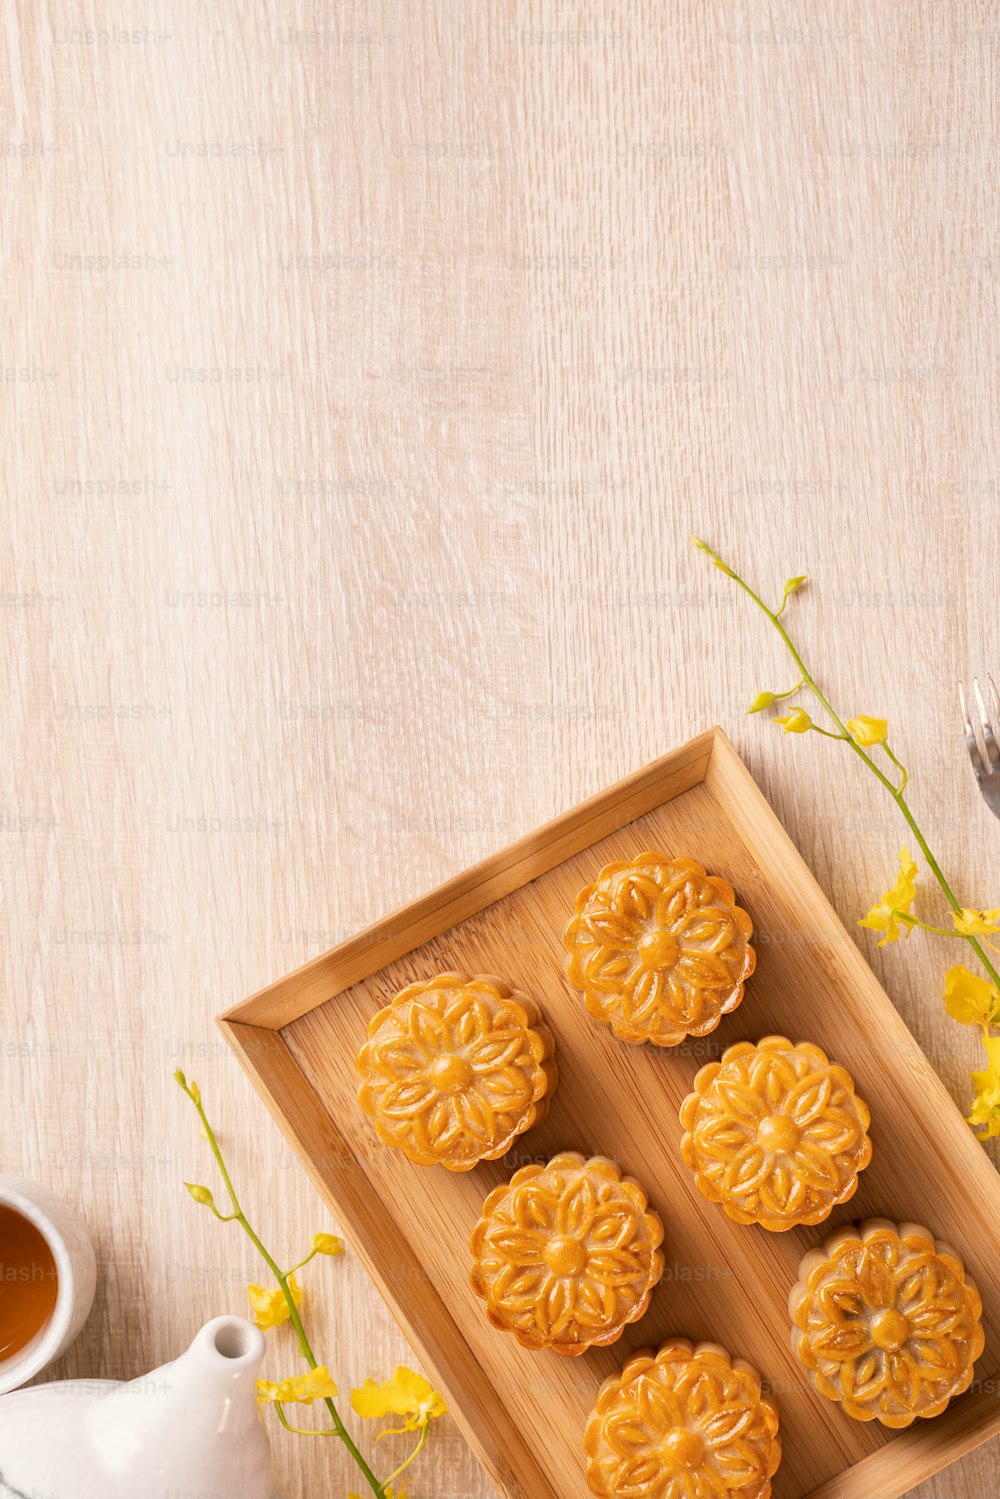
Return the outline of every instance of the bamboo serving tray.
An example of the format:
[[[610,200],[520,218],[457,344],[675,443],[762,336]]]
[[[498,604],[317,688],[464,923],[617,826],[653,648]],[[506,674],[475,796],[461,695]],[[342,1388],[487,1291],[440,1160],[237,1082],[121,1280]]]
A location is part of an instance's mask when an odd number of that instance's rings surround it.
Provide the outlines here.
[[[759,1368],[779,1403],[783,1456],[772,1490],[777,1499],[894,1499],[1000,1430],[1000,1339],[1000,1179],[726,737],[717,729],[701,735],[273,985],[219,1018],[223,1030],[505,1499],[582,1499],[587,1493],[581,1438],[598,1386],[634,1350],[674,1334],[720,1342]],[[790,1351],[787,1300],[801,1255],[840,1224],[868,1216],[917,1220],[956,1245],[983,1296],[986,1346],[973,1387],[941,1416],[898,1433],[852,1421],[811,1389]],[[556,1039],[560,1078],[548,1118],[500,1160],[461,1175],[419,1167],[380,1145],[356,1103],[354,1058],[371,1015],[407,983],[452,969],[499,974],[537,998]],[[469,1286],[467,1240],[487,1193],[529,1159],[545,1159],[563,1148],[610,1156],[641,1181],[664,1220],[666,1270],[646,1316],[611,1347],[573,1359],[528,1351],[490,1326]],[[771,1033],[816,1042],[850,1070],[872,1111],[873,1159],[854,1199],[817,1227],[779,1234],[738,1226],[700,1196],[680,1158],[678,1109],[699,1067],[734,1042]],[[650,848],[695,857],[731,882],[754,921],[758,965],[740,1006],[709,1036],[668,1051],[628,1046],[594,1023],[564,978],[562,931],[578,891],[605,864]]]

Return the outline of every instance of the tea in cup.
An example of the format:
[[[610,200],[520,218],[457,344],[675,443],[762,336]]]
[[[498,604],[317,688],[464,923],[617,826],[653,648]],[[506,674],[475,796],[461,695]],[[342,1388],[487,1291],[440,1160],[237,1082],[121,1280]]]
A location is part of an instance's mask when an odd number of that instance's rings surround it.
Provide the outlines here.
[[[53,1193],[21,1176],[0,1175],[0,1395],[30,1380],[70,1346],[85,1323],[93,1301],[96,1282],[96,1264],[93,1247],[79,1215]]]

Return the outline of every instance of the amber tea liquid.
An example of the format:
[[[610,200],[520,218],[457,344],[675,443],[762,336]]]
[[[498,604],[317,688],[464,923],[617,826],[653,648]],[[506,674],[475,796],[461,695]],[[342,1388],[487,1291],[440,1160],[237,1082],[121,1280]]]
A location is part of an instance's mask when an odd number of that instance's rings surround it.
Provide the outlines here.
[[[16,1357],[48,1323],[54,1313],[58,1289],[58,1272],[52,1251],[44,1237],[32,1223],[9,1206],[0,1204],[0,1363]]]

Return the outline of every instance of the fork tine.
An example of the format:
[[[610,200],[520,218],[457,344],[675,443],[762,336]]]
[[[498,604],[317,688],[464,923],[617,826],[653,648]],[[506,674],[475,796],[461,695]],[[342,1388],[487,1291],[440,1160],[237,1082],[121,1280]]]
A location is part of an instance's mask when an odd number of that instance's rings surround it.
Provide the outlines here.
[[[987,677],[994,711],[994,717],[993,722],[1000,729],[1000,694],[994,681],[992,674]]]
[[[959,695],[964,724],[965,738],[967,748],[977,780],[981,780],[985,773],[985,769],[968,710],[963,683],[958,683]]]
[[[996,770],[1000,763],[1000,750],[997,745],[996,737],[987,712],[978,680],[974,678],[973,687],[978,709],[987,763],[990,770]]]

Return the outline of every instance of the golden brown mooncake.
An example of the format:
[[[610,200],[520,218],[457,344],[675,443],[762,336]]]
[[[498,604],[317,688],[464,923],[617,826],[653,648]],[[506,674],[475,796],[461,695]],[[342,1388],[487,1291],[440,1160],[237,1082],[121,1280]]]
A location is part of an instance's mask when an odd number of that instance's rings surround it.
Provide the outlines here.
[[[793,1349],[820,1394],[839,1403],[846,1414],[857,1421],[877,1420],[891,1429],[909,1426],[916,1418],[940,1415],[951,1399],[966,1390],[972,1381],[974,1364],[984,1348],[981,1299],[955,1252],[918,1224],[869,1220],[831,1235],[821,1250],[810,1251],[801,1261],[798,1280],[789,1297]]]
[[[475,1293],[485,1300],[488,1319],[499,1329],[513,1333],[521,1344],[532,1349],[550,1348],[566,1357],[582,1354],[589,1346],[610,1344],[647,1310],[652,1290],[663,1273],[662,1220],[649,1208],[645,1191],[610,1161],[565,1151],[543,1165],[527,1165],[488,1196],[470,1241],[474,1261],[469,1280]]]
[[[703,1196],[722,1205],[727,1215],[740,1224],[758,1223],[773,1233],[820,1222],[856,1192],[858,1174],[871,1160],[870,1112],[855,1092],[852,1077],[815,1045],[792,1042],[784,1036],[767,1036],[756,1045],[744,1041],[726,1049],[720,1060],[702,1068],[681,1108],[682,1154]]]
[[[412,1161],[421,1165],[439,1164],[454,1172],[468,1171],[481,1160],[501,1157],[517,1137],[545,1117],[557,1076],[552,1036],[533,1000],[494,977],[449,972],[408,986],[370,1020],[367,1040],[355,1061],[361,1078],[357,1096],[383,1144],[400,1149]]]
[[[749,915],[735,904],[734,889],[721,877],[708,875],[700,862],[646,851],[630,861],[610,863],[578,894],[575,913],[565,931],[568,979],[583,994],[587,1011],[624,1041],[674,1047],[690,1035],[704,1036],[739,1004],[756,960],[750,941],[752,926]]]
[[[761,1393],[761,1377],[750,1365],[732,1358],[721,1346],[675,1338],[664,1343],[655,1355],[649,1349],[633,1354],[619,1375],[609,1377],[602,1385],[584,1437],[589,1489],[604,1499],[768,1499],[781,1457],[778,1414],[773,1401]]]

